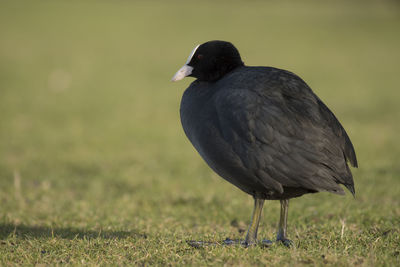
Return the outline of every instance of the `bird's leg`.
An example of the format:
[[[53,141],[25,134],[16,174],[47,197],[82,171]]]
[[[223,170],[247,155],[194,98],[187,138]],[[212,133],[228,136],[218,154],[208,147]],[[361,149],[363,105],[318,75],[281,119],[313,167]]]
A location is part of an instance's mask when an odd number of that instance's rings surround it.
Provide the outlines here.
[[[280,216],[279,227],[277,237],[277,241],[286,239],[287,230],[287,226],[288,208],[289,200],[285,199],[286,200],[280,200],[281,205]]]
[[[223,241],[222,242],[223,245],[238,245],[249,246],[257,244],[257,233],[260,220],[262,212],[263,205],[264,203],[264,199],[255,198],[253,214],[252,215],[252,220],[250,225],[246,236],[245,241],[237,240],[232,240],[228,238]],[[210,242],[198,241],[186,241],[191,246],[197,248],[208,246],[213,246],[217,245],[221,243]],[[259,244],[265,247],[269,247],[273,243],[269,240],[264,240]]]
[[[289,247],[292,245],[292,241],[286,238],[287,236],[287,219],[288,215],[289,199],[283,199],[285,200],[280,200],[281,205],[280,218],[278,232],[277,237],[277,241],[278,241],[282,242],[285,246]]]
[[[260,220],[262,212],[263,205],[264,203],[264,199],[253,198],[255,199],[254,206],[254,208],[252,216],[252,220],[247,233],[245,240],[245,245],[252,245],[256,243],[257,241],[257,233]]]

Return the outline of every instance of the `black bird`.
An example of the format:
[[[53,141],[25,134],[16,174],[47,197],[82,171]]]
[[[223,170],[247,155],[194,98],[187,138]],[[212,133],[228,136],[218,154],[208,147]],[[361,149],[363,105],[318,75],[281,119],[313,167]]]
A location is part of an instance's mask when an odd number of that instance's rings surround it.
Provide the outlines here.
[[[332,112],[300,77],[288,71],[271,67],[255,67],[245,66],[238,51],[231,43],[223,41],[210,41],[195,47],[186,63],[171,80],[177,81],[189,76],[197,78],[186,90],[183,95],[180,108],[181,122],[186,135],[206,163],[221,177],[255,198],[255,204],[252,220],[243,244],[250,245],[257,243],[257,231],[264,200],[281,200],[281,212],[277,240],[289,246],[291,241],[287,239],[287,219],[289,199],[305,194],[326,191],[344,195],[343,184],[354,196],[355,192],[353,178],[347,162],[357,168],[356,155],[352,144],[345,130]]]

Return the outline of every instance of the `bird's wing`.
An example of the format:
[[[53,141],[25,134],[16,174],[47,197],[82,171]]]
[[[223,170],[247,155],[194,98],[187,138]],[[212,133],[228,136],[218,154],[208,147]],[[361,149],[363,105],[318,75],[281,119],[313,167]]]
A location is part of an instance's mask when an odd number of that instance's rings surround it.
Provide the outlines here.
[[[336,184],[345,184],[353,193],[353,182],[351,173],[346,163],[345,154],[351,161],[356,162],[354,157],[346,155],[353,155],[342,146],[342,139],[350,141],[341,126],[334,116],[326,107],[325,105],[321,106],[320,101],[305,84],[299,84],[299,81],[291,82],[287,81],[271,83],[275,88],[267,88],[250,90],[238,89],[226,90],[216,93],[215,103],[222,133],[224,138],[232,147],[247,169],[268,188],[272,188],[282,194],[283,186],[290,187],[301,187],[318,191],[329,191],[344,194],[343,189]]]

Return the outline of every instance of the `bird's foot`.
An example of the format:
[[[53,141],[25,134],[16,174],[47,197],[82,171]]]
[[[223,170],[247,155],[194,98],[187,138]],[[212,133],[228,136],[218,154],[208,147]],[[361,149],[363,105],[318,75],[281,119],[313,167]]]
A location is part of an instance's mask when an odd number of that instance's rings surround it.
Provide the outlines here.
[[[292,241],[288,239],[284,238],[282,239],[277,239],[276,242],[279,242],[285,246],[289,248],[294,246],[294,245],[293,241]]]
[[[271,240],[265,239],[263,240],[259,243],[261,245],[259,246],[265,247],[269,247],[273,245],[273,242]]]
[[[273,243],[272,241],[265,239],[261,241],[255,241],[251,242],[239,240],[232,240],[228,238],[223,241],[222,240],[223,245],[240,245],[244,247],[258,246],[256,245],[258,245],[262,247],[270,247]]]
[[[186,241],[189,246],[196,248],[202,248],[207,247],[220,245],[216,242],[202,241],[188,240]]]
[[[247,247],[259,245],[263,247],[270,247],[273,243],[272,241],[268,240],[263,240],[259,242],[255,242],[249,243],[245,241],[236,239],[237,240],[233,240],[229,238],[226,238],[225,240],[218,242],[201,241],[197,241],[191,240],[187,241],[188,245],[189,245],[195,248],[201,248],[205,247],[222,245],[223,246],[240,246]]]

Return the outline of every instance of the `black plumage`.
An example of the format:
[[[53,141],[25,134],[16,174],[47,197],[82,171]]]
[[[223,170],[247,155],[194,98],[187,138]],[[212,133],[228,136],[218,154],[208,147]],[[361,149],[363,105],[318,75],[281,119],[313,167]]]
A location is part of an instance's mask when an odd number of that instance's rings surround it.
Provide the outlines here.
[[[182,98],[180,112],[183,129],[193,145],[210,167],[220,176],[256,199],[285,200],[305,194],[326,191],[339,194],[345,194],[340,184],[348,188],[351,193],[355,193],[353,178],[347,162],[357,168],[357,160],[353,146],[346,132],[335,116],[302,79],[288,71],[270,67],[249,67],[244,65],[236,48],[231,43],[220,41],[210,41],[196,48],[183,68],[186,73],[178,72],[173,80],[178,80],[186,76],[198,77],[186,90]],[[249,237],[249,232],[245,243],[254,243],[256,236]]]

